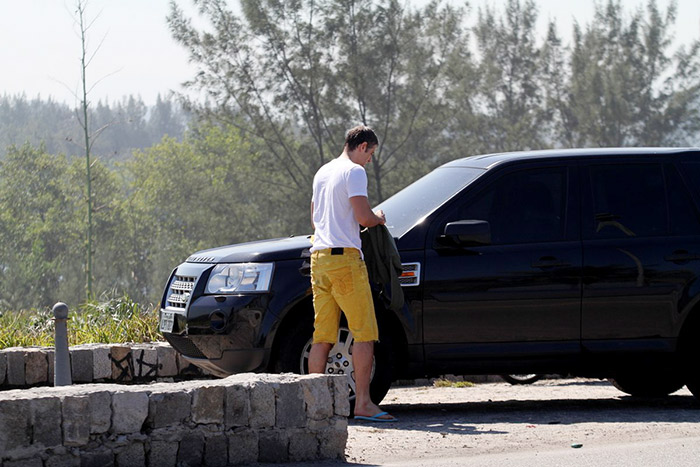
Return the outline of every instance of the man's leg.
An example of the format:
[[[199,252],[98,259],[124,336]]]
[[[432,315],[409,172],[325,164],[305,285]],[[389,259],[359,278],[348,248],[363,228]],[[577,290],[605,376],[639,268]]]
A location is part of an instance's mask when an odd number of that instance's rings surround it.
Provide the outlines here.
[[[374,342],[379,338],[376,316],[366,267],[358,252],[347,255],[347,262],[352,272],[351,276],[352,286],[339,290],[334,290],[334,298],[344,312],[348,322],[348,326],[352,332],[355,339],[352,353],[356,395],[354,412],[356,416],[374,416],[383,411],[370,399],[370,379],[374,354]],[[346,273],[338,281],[348,281]],[[390,415],[380,417],[387,419],[394,419]]]
[[[355,374],[356,394],[355,407],[354,411],[355,415],[370,416],[374,416],[382,411],[378,406],[371,401],[369,388],[374,351],[374,342],[370,341],[368,342],[355,342],[353,345],[353,365]],[[392,419],[393,417],[389,415],[385,415],[379,418]]]
[[[309,355],[308,367],[309,365],[309,373],[325,373],[328,356],[333,344],[320,342],[313,344]]]
[[[314,322],[313,342],[309,356],[308,367],[309,373],[325,373],[328,355],[333,345],[328,342],[337,340],[338,332],[338,326],[341,311],[332,294],[332,286],[326,270],[333,262],[326,253],[313,252],[311,258],[311,278],[313,294]]]

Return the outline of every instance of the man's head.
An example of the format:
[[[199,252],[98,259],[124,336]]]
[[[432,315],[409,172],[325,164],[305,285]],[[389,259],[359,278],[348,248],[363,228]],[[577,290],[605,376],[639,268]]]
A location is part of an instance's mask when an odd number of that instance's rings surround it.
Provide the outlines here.
[[[378,145],[378,139],[376,134],[370,127],[359,125],[347,131],[345,141],[345,151],[352,161],[364,167],[370,161],[372,156]]]

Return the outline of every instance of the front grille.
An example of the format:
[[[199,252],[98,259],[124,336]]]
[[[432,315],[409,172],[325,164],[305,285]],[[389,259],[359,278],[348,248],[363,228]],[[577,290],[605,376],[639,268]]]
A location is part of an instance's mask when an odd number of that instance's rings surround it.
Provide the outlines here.
[[[176,275],[171,283],[167,300],[167,306],[169,307],[185,309],[195,285],[197,278],[188,276],[180,276]]]
[[[186,337],[182,337],[174,334],[165,333],[164,336],[174,349],[183,355],[187,357],[194,358],[207,358],[199,349],[190,339]]]

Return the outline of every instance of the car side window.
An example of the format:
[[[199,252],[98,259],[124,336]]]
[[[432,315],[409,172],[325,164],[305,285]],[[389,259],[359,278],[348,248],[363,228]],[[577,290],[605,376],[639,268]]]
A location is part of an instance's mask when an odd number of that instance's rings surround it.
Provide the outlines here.
[[[696,194],[700,199],[700,162],[691,161],[693,162],[682,162],[681,165],[683,173],[686,175],[686,179],[692,184],[691,188]]]
[[[488,186],[476,195],[461,205],[451,220],[485,220],[490,223],[492,244],[510,244],[536,242],[543,242],[563,240],[565,236],[565,207],[567,179],[565,167],[555,168],[524,170],[507,174]]]
[[[696,234],[700,233],[700,215],[680,175],[674,166],[668,165],[666,172],[669,201],[671,235],[683,235]],[[700,173],[697,174],[700,178]]]
[[[590,179],[592,191],[593,219],[588,220],[593,223],[593,238],[611,238],[640,237],[662,235],[667,232],[667,219],[666,198],[662,166],[660,163],[638,164],[616,164],[596,165],[590,166]]]

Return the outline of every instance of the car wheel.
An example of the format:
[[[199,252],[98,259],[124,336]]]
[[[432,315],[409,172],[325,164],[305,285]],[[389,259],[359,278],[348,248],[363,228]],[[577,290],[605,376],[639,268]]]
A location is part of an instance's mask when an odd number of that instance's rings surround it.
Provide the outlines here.
[[[531,384],[541,379],[545,375],[539,374],[512,374],[508,375],[500,375],[502,379],[509,383],[514,385],[518,385]]]
[[[687,387],[689,391],[690,391],[697,400],[700,400],[700,377],[696,376],[691,376],[686,382]]]
[[[700,372],[697,368],[697,363],[700,356],[700,327],[695,320],[688,333],[684,333],[680,346],[682,359],[681,362],[684,379],[688,389],[698,401],[700,398]]]
[[[664,397],[680,389],[684,386],[683,380],[677,375],[661,371],[663,372],[648,372],[622,373],[609,380],[617,389],[632,396],[639,397]]]
[[[312,342],[313,325],[309,322],[299,321],[282,337],[277,357],[273,367],[276,372],[291,372],[299,374],[308,374],[308,360]],[[382,335],[380,330],[380,342],[374,344],[374,359],[372,367],[370,385],[370,397],[374,403],[379,404],[387,394],[393,379],[393,355],[390,337]],[[351,410],[354,406],[356,385],[354,377],[354,369],[352,355],[354,340],[352,334],[345,324],[340,325],[337,343],[331,348],[325,370],[325,374],[344,374],[348,376],[348,388]]]

